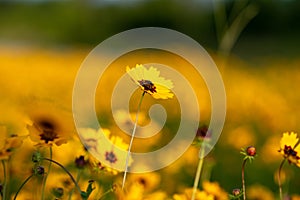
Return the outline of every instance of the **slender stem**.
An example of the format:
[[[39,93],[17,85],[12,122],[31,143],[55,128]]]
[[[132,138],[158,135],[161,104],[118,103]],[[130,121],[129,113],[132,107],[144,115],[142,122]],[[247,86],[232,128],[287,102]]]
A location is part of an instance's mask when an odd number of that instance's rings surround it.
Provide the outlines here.
[[[280,200],[283,200],[282,188],[281,177],[281,172],[283,165],[284,164],[286,159],[285,159],[281,162],[278,172],[278,182],[279,188]]]
[[[123,175],[122,189],[123,189],[125,184],[127,172],[128,170],[129,156],[130,158],[131,149],[134,137],[135,137],[136,128],[137,126],[139,113],[142,101],[144,96],[146,92],[145,91],[143,92],[138,105],[136,116],[135,122],[133,130],[131,137],[130,143],[129,146],[127,153],[125,166],[124,177]]]
[[[19,188],[17,192],[14,197],[14,200],[16,200],[17,197],[19,193],[23,187],[34,175],[35,174],[31,174],[22,184]]]
[[[82,170],[83,169],[78,169],[77,177],[76,178],[76,182],[78,183],[81,176]],[[69,195],[69,200],[71,200],[72,196],[74,192],[74,189],[72,189]]]
[[[50,172],[52,163],[50,162],[48,166],[48,169],[46,174],[45,175],[44,180],[43,178],[42,189],[41,200],[44,200],[45,195],[45,191],[46,183],[48,176]],[[49,158],[52,159],[52,148],[50,145],[49,150]]]
[[[113,188],[110,188],[109,190],[103,193],[99,199],[100,200],[105,196],[110,193],[114,191]]]
[[[200,151],[199,161],[197,169],[196,176],[194,182],[193,191],[191,200],[195,200],[196,194],[196,193],[198,186],[200,178],[201,173],[204,160],[204,148],[201,148]]]
[[[4,160],[2,160],[3,172],[4,178],[3,183],[4,181],[3,190],[3,194],[2,199],[5,200],[6,198],[6,194],[7,182],[7,178],[6,165]]]
[[[248,159],[244,159],[242,166],[242,184],[243,196],[243,200],[246,200],[246,196],[245,181],[244,175],[245,169],[245,165]]]
[[[51,159],[48,158],[44,158],[42,159],[53,163],[57,165],[63,169],[69,176],[75,185],[79,192],[80,194],[81,192],[81,190],[78,184],[72,175],[64,166],[57,162]]]

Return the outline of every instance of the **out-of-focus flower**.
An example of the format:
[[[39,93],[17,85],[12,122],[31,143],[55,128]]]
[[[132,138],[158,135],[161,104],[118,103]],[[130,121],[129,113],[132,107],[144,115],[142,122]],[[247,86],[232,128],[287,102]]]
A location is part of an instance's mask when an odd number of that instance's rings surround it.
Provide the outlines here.
[[[124,190],[121,189],[121,187],[116,187],[115,193],[117,197],[118,200],[153,200],[151,199],[160,200],[164,200],[167,198],[167,194],[163,191],[156,191],[149,193],[150,192],[145,190],[145,185],[142,184],[144,183],[139,183],[141,182],[131,180]]]
[[[291,200],[300,200],[300,195],[292,195],[291,198]]]
[[[143,199],[144,187],[142,184],[135,182],[136,183],[132,183],[126,187],[126,190],[122,190],[121,187],[117,187],[116,191],[115,192],[116,195],[118,200],[141,200]]]
[[[281,158],[282,157],[278,156],[278,142],[280,139],[281,138],[276,135],[270,137],[268,137],[265,143],[262,148],[260,153],[262,158],[265,158],[261,160],[263,161],[263,162],[268,164],[270,163],[277,162],[281,160]]]
[[[79,130],[79,134],[82,139],[83,143],[85,147],[92,155],[91,159],[93,167],[97,168],[105,166],[105,170],[115,174],[119,173],[117,169],[123,169],[125,164],[126,156],[126,151],[128,147],[127,143],[123,142],[123,139],[117,136],[112,136],[108,129],[102,129],[96,130],[88,128],[83,128]],[[109,143],[103,142],[107,140],[111,141]],[[132,162],[131,158],[129,164]]]
[[[153,172],[151,173],[135,174],[131,174],[129,178],[129,181],[134,183],[138,183],[142,185],[145,191],[150,192],[148,191],[153,191],[153,189],[154,189],[159,185],[160,181],[160,175],[157,173]]]
[[[299,137],[298,139],[297,133],[291,132],[285,132],[287,133],[283,133],[283,135],[280,141],[280,148],[279,152],[283,155],[285,159],[287,159],[290,164],[294,164],[299,167],[300,167],[300,145],[298,145]]]
[[[226,200],[228,199],[228,195],[220,186],[217,182],[212,182],[204,181],[203,184],[203,190],[208,194],[213,195],[215,199],[222,200]]]
[[[138,125],[136,128],[136,137],[134,139],[132,147],[132,151],[136,151],[140,153],[144,153],[151,151],[158,146],[161,145],[162,137],[168,130],[164,129],[164,134],[161,134],[162,129],[161,125],[159,125],[155,119],[150,119],[145,112],[140,111],[138,115]],[[132,133],[134,127],[134,123],[136,115],[136,113],[129,113],[124,110],[118,110],[114,115],[114,119],[117,126],[110,127],[111,132],[112,132],[118,136],[121,136],[127,133]],[[126,140],[131,138],[127,137]],[[123,130],[123,132],[119,130]]]
[[[47,192],[50,193],[51,193],[58,188],[62,188],[63,190],[63,197],[66,197],[70,191],[71,192],[75,187],[75,186],[71,179],[70,178],[67,174],[63,173],[55,172],[57,173],[53,173],[47,177],[47,183],[46,188],[47,186]]]
[[[173,197],[174,200],[190,200],[192,196],[192,192],[193,190],[192,188],[190,189],[186,189],[183,194],[174,194]],[[198,190],[196,192],[195,200],[215,200],[214,196],[212,194],[208,194],[206,191],[202,191]]]
[[[255,143],[256,137],[255,139],[255,135],[253,132],[249,127],[243,126],[239,126],[228,133],[227,139],[226,139],[228,144],[236,148],[237,149],[239,149],[244,146],[248,146]]]
[[[26,136],[21,136],[13,135],[9,137],[5,137],[7,133],[6,129],[4,126],[0,126],[0,135],[2,136],[0,142],[0,160],[5,160],[9,158],[13,152],[13,150],[21,146],[23,142],[23,138],[24,140]]]
[[[273,193],[267,188],[263,186],[259,185],[252,185],[247,188],[247,197],[248,199],[263,200],[273,200],[275,199]]]
[[[129,66],[126,67],[126,71],[130,76],[135,83],[145,92],[149,94],[155,98],[156,99],[166,99],[171,98],[175,95],[169,90],[173,88],[173,84],[171,80],[166,80],[165,78],[161,77],[160,76],[160,72],[155,68],[151,66],[149,69],[145,68],[143,65],[139,65],[137,64],[135,68],[129,68]]]
[[[53,144],[59,146],[65,143],[70,140],[74,133],[73,123],[70,119],[70,114],[66,112],[54,107],[53,105],[40,103],[42,104],[37,104],[38,107],[36,109],[32,108],[33,110],[28,114],[29,118],[27,121],[27,127],[29,134],[31,140],[36,143],[37,146],[53,146]]]

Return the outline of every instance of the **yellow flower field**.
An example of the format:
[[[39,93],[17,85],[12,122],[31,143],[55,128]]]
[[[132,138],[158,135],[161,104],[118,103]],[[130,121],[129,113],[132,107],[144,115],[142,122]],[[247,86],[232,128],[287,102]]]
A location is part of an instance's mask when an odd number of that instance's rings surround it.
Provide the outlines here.
[[[112,166],[125,158],[118,154],[109,146],[96,146],[97,130],[86,130],[86,142],[89,148],[98,148],[106,152],[106,158],[111,166],[105,165],[92,156],[80,141],[72,116],[72,95],[75,78],[81,64],[91,49],[43,48],[37,47],[1,45],[0,50],[0,111],[0,131],[1,135],[0,152],[1,165],[0,170],[0,194],[7,199],[41,199],[41,195],[46,199],[84,199],[87,194],[86,199],[155,200],[185,200],[191,198],[193,183],[198,161],[198,147],[192,146],[173,164],[158,171],[140,174],[128,174],[125,187],[121,188],[123,173],[114,170]],[[224,129],[214,149],[205,158],[199,186],[196,195],[196,200],[211,199],[217,200],[230,199],[233,189],[242,187],[241,172],[243,157],[239,153],[240,149],[255,145],[257,153],[255,160],[245,166],[246,192],[248,199],[279,199],[278,180],[278,171],[281,161],[285,159],[294,164],[289,166],[288,161],[281,169],[281,181],[283,196],[289,195],[292,200],[299,199],[300,191],[299,154],[296,140],[287,142],[295,147],[286,147],[280,142],[283,132],[294,132],[300,134],[300,119],[298,83],[300,79],[299,60],[290,60],[282,58],[262,59],[259,64],[249,63],[233,56],[229,58],[226,64],[213,53],[210,53],[221,72],[227,96],[227,114]],[[141,52],[137,52],[130,56],[120,58],[109,67],[100,81],[95,95],[97,116],[107,131],[107,138],[114,144],[124,149],[128,148],[130,137],[122,132],[115,123],[110,112],[110,100],[115,82],[126,73],[126,67],[147,62],[149,57]],[[158,52],[147,52],[155,59],[178,70],[188,78],[196,94],[200,107],[201,115],[200,124],[208,124],[211,112],[209,94],[205,84],[183,60],[170,59],[170,55]],[[133,151],[146,152],[163,146],[171,140],[180,114],[175,94],[174,100],[158,101],[166,108],[169,119],[168,126],[159,134],[146,139],[136,138],[132,146]],[[131,120],[120,112],[118,116],[126,126],[127,120],[134,121],[136,108],[141,92],[137,85],[137,90],[130,98]],[[156,101],[146,94],[138,123],[149,123],[148,108]],[[32,155],[36,152],[41,153],[32,161]],[[20,186],[30,177],[23,187]],[[176,80],[172,80],[176,88]]]

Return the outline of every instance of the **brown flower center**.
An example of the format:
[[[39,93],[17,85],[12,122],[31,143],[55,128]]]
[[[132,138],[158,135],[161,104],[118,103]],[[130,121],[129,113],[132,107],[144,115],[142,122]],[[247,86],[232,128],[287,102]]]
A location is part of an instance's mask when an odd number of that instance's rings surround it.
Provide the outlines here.
[[[47,145],[49,141],[53,141],[58,138],[58,136],[55,130],[55,128],[54,124],[48,121],[40,121],[38,124],[41,129],[41,133],[42,132],[39,136],[40,136],[42,141],[43,139]]]
[[[138,82],[143,88],[146,92],[149,91],[152,93],[158,92],[156,90],[156,89],[155,85],[149,80],[142,80],[144,79],[138,81]]]
[[[105,155],[105,159],[111,163],[115,163],[117,160],[116,156],[113,151],[109,152],[106,152]]]
[[[299,158],[299,156],[297,156],[297,152],[290,146],[285,145],[284,150],[284,154],[288,156],[292,156],[297,158],[298,160]]]

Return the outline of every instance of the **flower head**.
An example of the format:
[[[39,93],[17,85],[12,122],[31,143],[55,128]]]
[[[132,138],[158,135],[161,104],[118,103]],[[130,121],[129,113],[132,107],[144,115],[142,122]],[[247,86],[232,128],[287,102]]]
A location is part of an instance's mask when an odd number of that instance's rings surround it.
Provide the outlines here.
[[[79,134],[82,140],[85,147],[93,155],[89,155],[88,158],[89,162],[95,170],[105,170],[114,174],[118,173],[118,169],[122,169],[125,162],[126,156],[125,150],[128,148],[128,144],[123,141],[123,139],[117,136],[113,136],[108,129],[100,129],[96,130],[89,128],[82,128],[79,130]],[[108,139],[110,141],[109,143],[103,142]]]
[[[64,133],[60,128],[56,121],[52,119],[48,118],[42,118],[35,120],[29,125],[28,123],[27,128],[29,132],[29,135],[32,141],[39,143],[36,145],[41,146],[52,146],[54,143],[58,146],[67,142],[67,138],[65,137]]]
[[[28,118],[26,121],[27,125],[27,129],[29,133],[30,138],[38,147],[46,146],[46,147],[55,145],[59,146],[68,142],[74,132],[73,121],[71,121],[71,113],[64,110],[48,103],[42,103],[40,104],[35,104],[31,106],[31,108],[28,112]],[[32,107],[36,105],[35,109]]]
[[[298,145],[299,137],[298,139],[297,133],[291,132],[285,132],[287,133],[283,133],[283,135],[280,141],[280,148],[279,152],[284,156],[284,158],[288,160],[288,162],[297,165],[299,168],[300,166],[300,145]]]
[[[164,78],[159,76],[160,72],[155,68],[151,66],[149,69],[145,68],[143,65],[139,65],[137,64],[135,68],[131,68],[131,70],[128,65],[126,71],[134,82],[145,92],[149,94],[155,98],[156,99],[166,99],[171,98],[175,95],[169,90],[173,88],[173,84],[171,80],[167,80]]]
[[[8,159],[11,155],[13,152],[13,150],[21,146],[23,142],[23,138],[24,140],[26,136],[22,136],[12,135],[12,136],[5,138],[5,136],[1,138],[0,143],[0,160]],[[0,126],[0,134],[1,136],[6,135],[6,128],[2,126]]]

